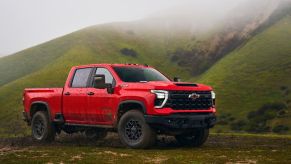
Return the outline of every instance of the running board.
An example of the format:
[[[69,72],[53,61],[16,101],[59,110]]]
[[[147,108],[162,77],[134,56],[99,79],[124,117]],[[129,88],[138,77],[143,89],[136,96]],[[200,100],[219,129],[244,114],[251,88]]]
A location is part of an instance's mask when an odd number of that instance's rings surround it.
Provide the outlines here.
[[[111,125],[97,125],[85,124],[81,124],[69,123],[65,123],[66,126],[76,126],[89,127],[104,128],[115,128]]]

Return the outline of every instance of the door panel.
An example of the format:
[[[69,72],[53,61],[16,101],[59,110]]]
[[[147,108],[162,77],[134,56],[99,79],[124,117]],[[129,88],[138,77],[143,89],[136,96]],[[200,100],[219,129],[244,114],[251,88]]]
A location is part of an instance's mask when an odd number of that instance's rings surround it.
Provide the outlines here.
[[[69,88],[64,91],[63,100],[63,112],[66,122],[73,123],[86,123],[86,115],[87,97],[87,88]]]
[[[93,93],[92,95],[88,96],[87,102],[88,102],[87,110],[86,114],[87,113],[86,117],[90,124],[112,124],[115,110],[114,108],[116,103],[116,99],[114,94],[108,94],[106,89],[100,89],[92,88],[88,88],[88,93]]]
[[[63,112],[66,122],[73,123],[87,123],[86,117],[87,99],[87,90],[89,79],[90,76],[92,72],[92,68],[81,68],[75,70],[73,79],[71,82],[71,86],[67,86],[64,88],[63,99]]]
[[[87,92],[92,94],[88,96],[87,103],[87,113],[86,117],[90,122],[92,124],[112,124],[114,119],[113,117],[115,116],[114,114],[116,111],[116,104],[117,98],[116,94],[109,94],[107,93],[107,89],[98,89],[91,87],[92,88],[88,88]],[[94,75],[104,75],[105,77],[105,83],[114,85],[114,79],[110,72],[105,68],[103,68],[99,67],[101,68],[96,68]]]

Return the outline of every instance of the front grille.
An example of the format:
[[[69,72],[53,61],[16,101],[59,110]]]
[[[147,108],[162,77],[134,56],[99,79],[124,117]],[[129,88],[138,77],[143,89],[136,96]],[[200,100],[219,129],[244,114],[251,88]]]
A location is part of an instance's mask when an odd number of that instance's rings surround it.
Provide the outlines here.
[[[206,110],[213,106],[213,102],[211,96],[211,92],[209,91],[169,91],[169,96],[167,101],[165,105],[165,107],[169,107],[175,110],[199,110],[203,109]],[[200,97],[194,100],[190,98],[189,97],[190,94],[194,94],[193,93],[200,95]]]

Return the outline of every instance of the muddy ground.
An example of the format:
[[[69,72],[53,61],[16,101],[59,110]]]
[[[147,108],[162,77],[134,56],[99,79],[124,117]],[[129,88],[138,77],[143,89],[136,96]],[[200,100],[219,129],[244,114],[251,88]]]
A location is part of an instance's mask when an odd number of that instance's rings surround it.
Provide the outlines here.
[[[45,144],[41,144],[34,141],[29,137],[24,137],[0,139],[0,163],[87,163],[291,163],[291,137],[282,137],[251,135],[212,134],[204,145],[199,148],[183,147],[178,144],[173,137],[159,136],[158,140],[155,146],[146,150],[135,150],[127,148],[119,141],[118,136],[114,133],[110,133],[105,139],[98,141],[92,141],[88,140],[82,135],[63,135],[58,137],[53,143]]]

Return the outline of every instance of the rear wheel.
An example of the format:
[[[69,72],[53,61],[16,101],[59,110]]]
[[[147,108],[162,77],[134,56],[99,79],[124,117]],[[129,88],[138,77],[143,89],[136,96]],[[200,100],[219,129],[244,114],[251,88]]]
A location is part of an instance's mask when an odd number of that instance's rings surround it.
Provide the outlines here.
[[[135,110],[131,110],[131,111],[126,112],[121,118],[118,125],[118,132],[121,142],[126,145],[132,148],[147,148],[151,146],[155,143],[156,138],[156,134],[154,130],[146,123],[143,114],[139,111]]]
[[[32,122],[32,137],[36,140],[42,142],[49,142],[54,140],[55,136],[55,129],[51,122],[47,113],[47,112],[42,111],[38,111],[33,115]]]
[[[209,129],[198,129],[194,131],[195,132],[185,134],[177,135],[175,137],[176,139],[181,145],[186,146],[191,146],[198,147],[204,144],[206,141],[209,135]]]

